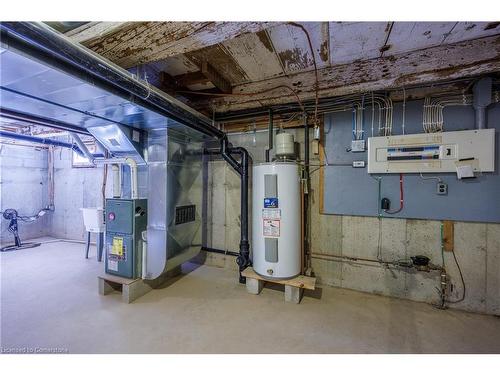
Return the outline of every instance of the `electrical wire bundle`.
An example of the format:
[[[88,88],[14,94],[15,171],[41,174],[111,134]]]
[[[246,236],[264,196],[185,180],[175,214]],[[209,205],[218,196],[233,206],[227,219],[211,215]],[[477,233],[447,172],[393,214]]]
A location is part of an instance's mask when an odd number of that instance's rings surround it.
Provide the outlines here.
[[[444,131],[444,124],[443,109],[448,106],[464,106],[472,104],[472,95],[467,95],[464,94],[460,95],[451,95],[433,98],[429,97],[424,98],[423,113],[423,128],[426,133],[440,132]]]
[[[390,214],[396,214],[402,211],[404,207],[404,198],[403,179],[403,175],[401,172],[399,175],[399,180],[400,200],[400,205],[398,209],[392,211],[388,210],[384,210],[385,213]]]
[[[364,118],[363,113],[364,115],[364,96],[361,103],[356,103],[353,105],[352,114],[353,119],[352,124],[353,140],[362,140],[364,137],[364,126],[363,122]]]

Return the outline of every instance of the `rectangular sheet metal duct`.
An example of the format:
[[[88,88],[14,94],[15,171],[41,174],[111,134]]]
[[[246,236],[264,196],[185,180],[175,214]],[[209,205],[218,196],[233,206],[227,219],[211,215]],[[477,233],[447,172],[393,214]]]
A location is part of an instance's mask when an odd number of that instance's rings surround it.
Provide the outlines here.
[[[202,164],[203,150],[203,141],[199,134],[189,131],[185,127],[177,129],[153,129],[148,132],[148,214],[147,247],[145,259],[146,265],[146,273],[143,277],[149,279],[153,279],[197,255],[201,249],[202,243],[202,229],[201,225],[203,188]]]

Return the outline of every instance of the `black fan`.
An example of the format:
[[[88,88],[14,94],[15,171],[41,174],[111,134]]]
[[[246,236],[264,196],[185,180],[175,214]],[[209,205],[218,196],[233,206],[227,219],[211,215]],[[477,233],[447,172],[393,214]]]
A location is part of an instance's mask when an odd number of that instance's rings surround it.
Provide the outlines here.
[[[45,211],[40,216],[40,213],[34,217],[29,217],[19,216],[17,211],[14,209],[6,209],[3,213],[3,218],[10,221],[8,231],[12,233],[14,237],[14,245],[6,246],[0,249],[1,252],[4,252],[12,250],[16,250],[35,247],[40,246],[40,243],[22,243],[18,231],[18,219],[22,221],[33,221],[37,218],[44,215]]]

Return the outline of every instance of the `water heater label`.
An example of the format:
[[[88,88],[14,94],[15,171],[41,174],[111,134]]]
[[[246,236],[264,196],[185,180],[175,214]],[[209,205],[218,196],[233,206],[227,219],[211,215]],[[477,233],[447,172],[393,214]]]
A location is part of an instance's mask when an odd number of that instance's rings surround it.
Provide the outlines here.
[[[280,235],[280,220],[264,219],[263,222],[263,235],[267,237],[279,237]]]
[[[277,208],[279,207],[278,202],[278,198],[264,198],[264,208]]]
[[[262,209],[262,218],[265,219],[269,219],[280,220],[281,218],[281,211],[280,209],[272,208]]]

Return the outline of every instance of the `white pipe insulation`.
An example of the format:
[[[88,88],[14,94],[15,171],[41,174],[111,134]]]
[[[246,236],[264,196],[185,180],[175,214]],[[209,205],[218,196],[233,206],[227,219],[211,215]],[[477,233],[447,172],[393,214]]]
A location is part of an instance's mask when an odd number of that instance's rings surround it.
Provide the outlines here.
[[[129,165],[131,173],[131,199],[137,199],[138,197],[138,181],[137,168],[137,164],[135,160],[129,157],[125,158],[125,162]]]

